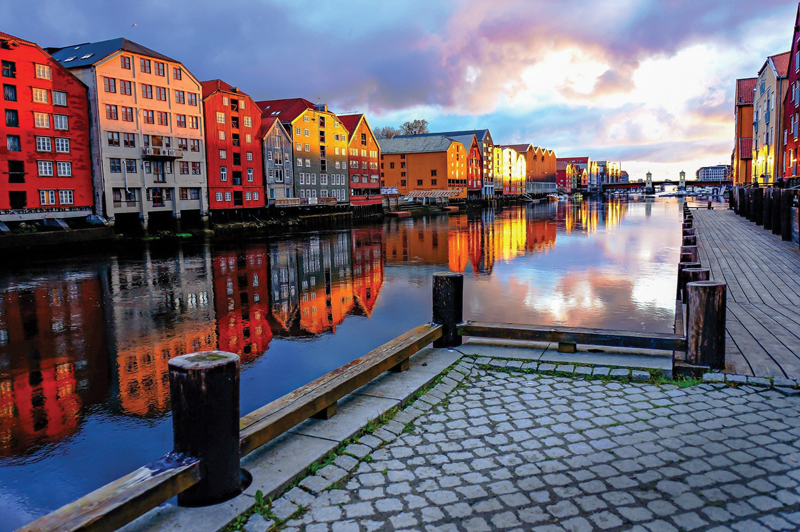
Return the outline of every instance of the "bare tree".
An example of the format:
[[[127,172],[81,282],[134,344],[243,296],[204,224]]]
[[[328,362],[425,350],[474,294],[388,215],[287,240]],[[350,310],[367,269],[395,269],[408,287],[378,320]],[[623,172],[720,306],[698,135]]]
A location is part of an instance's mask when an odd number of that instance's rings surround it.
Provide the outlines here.
[[[428,124],[427,120],[423,119],[414,119],[416,120],[406,122],[400,126],[399,130],[401,135],[412,135],[425,134],[429,133]]]
[[[376,138],[380,139],[391,138],[396,136],[400,134],[398,129],[390,126],[386,126],[384,127],[375,129],[374,131]]]

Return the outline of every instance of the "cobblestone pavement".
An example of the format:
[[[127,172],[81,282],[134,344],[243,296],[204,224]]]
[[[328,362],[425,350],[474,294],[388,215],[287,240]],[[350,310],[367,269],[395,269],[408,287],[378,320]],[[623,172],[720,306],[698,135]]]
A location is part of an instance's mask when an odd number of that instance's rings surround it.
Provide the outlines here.
[[[496,530],[572,531],[627,530],[646,532],[702,530],[751,532],[800,529],[800,396],[762,388],[709,383],[681,389],[647,383],[624,383],[483,370],[464,359],[442,382],[382,428],[348,447],[344,454],[272,503],[272,515],[286,520],[286,531],[461,530],[469,532]],[[263,530],[273,524],[258,516],[258,526]]]

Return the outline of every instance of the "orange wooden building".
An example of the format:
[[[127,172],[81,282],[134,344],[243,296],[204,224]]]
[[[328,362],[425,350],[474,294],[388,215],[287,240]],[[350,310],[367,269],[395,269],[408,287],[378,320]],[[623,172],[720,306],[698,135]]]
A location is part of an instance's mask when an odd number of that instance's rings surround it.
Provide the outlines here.
[[[427,192],[426,196],[433,197],[467,198],[467,182],[468,178],[467,165],[469,153],[463,144],[444,136],[429,135],[400,137],[380,140],[381,152],[381,182],[383,187],[394,189],[401,195],[407,195],[413,192]]]

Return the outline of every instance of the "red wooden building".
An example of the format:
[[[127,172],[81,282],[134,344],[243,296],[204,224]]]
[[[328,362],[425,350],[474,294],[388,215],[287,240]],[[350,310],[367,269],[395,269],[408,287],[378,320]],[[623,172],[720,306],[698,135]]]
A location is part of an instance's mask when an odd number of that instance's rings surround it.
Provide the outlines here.
[[[350,132],[348,142],[348,159],[350,191],[350,203],[360,205],[383,202],[380,193],[380,173],[379,169],[380,155],[380,147],[364,114],[338,115],[345,128]]]
[[[93,199],[87,87],[38,45],[0,32],[0,81],[3,91],[0,124],[0,222],[19,222],[47,217],[64,218],[84,217],[92,213]]]
[[[467,183],[468,197],[472,199],[478,199],[482,196],[483,180],[483,163],[481,149],[476,136],[474,134],[470,145],[465,144],[465,148],[468,150],[467,169]]]
[[[798,179],[798,164],[800,145],[799,133],[800,129],[800,99],[800,26],[800,6],[799,4],[791,44],[790,62],[787,75],[788,89],[783,103],[784,107],[783,117],[784,121],[783,140],[783,174],[785,179]]]
[[[265,186],[263,174],[262,153],[260,133],[261,125],[261,111],[251,97],[221,80],[202,81],[204,111],[209,201],[209,211],[214,212],[261,208],[265,207]]]

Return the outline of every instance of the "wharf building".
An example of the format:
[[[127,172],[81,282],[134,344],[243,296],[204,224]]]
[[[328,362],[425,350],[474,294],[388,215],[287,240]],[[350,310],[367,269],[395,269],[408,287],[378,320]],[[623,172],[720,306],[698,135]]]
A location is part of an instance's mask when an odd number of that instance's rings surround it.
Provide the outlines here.
[[[790,53],[790,63],[787,73],[786,83],[788,87],[787,93],[782,101],[783,113],[783,118],[782,175],[787,179],[798,179],[798,168],[797,161],[800,157],[798,153],[800,149],[800,142],[798,138],[798,133],[800,117],[800,25],[800,6],[799,4],[795,22]]]
[[[301,98],[261,101],[257,104],[262,112],[262,119],[275,118],[281,122],[291,137],[293,145],[295,195],[311,204],[345,202],[349,201],[349,179],[347,150],[349,133],[338,117],[323,104],[316,104]]]
[[[598,191],[600,184],[599,166],[597,161],[593,161],[588,157],[564,157],[562,158],[557,158],[557,162],[561,162],[575,165],[580,179],[580,183],[578,183],[577,191],[588,192],[594,192]]]
[[[696,179],[699,181],[723,181],[728,180],[730,176],[731,168],[729,165],[716,165],[714,166],[708,166],[699,168],[696,172]]]
[[[597,161],[598,173],[598,181],[600,185],[621,183],[620,182],[621,163],[606,161]]]
[[[753,133],[753,109],[754,93],[758,79],[754,78],[736,79],[735,128],[734,149],[732,155],[732,178],[734,186],[752,182]]]
[[[528,194],[547,194],[556,192],[557,170],[557,159],[553,150],[534,146],[529,143],[527,144],[514,144],[509,146],[525,158],[525,179],[524,192]]]
[[[272,205],[279,205],[287,201],[291,202],[294,196],[293,189],[293,173],[292,140],[289,134],[278,119],[274,117],[261,119],[261,131],[259,135],[261,139],[263,151],[262,155],[263,165],[263,172],[266,182],[267,204]]]
[[[348,115],[339,115],[340,120],[349,133],[348,151],[350,192],[350,203],[362,205],[382,202],[379,165],[380,161],[380,146],[364,114],[352,114]]]
[[[773,184],[778,176],[782,175],[782,162],[783,144],[778,142],[783,124],[783,104],[788,86],[787,77],[789,66],[791,61],[790,52],[769,56],[759,72],[756,84],[754,98],[752,179],[754,183],[767,184]]]
[[[467,198],[467,167],[469,152],[462,143],[442,135],[411,135],[380,140],[381,154],[381,178],[383,187],[396,188],[401,195],[410,195],[426,199]]]
[[[202,81],[203,111],[205,118],[205,130],[209,207],[212,213],[229,217],[243,211],[262,209],[265,205],[265,193],[261,139],[261,112],[251,97],[221,80]]]
[[[18,223],[49,218],[66,219],[84,217],[92,214],[94,203],[92,177],[87,86],[36,44],[0,32],[0,58],[2,69],[0,73],[3,95],[0,105],[2,116],[0,121],[0,223]]]
[[[527,171],[527,165],[525,151],[520,152],[514,146],[502,146],[502,165],[500,170],[502,181],[502,190],[503,196],[513,197],[525,193],[525,187]]]
[[[182,219],[198,224],[207,219],[208,205],[204,128],[201,84],[180,62],[123,38],[48,49],[55,59],[79,78],[88,87],[95,202],[98,213],[106,217],[112,225],[119,224],[127,228],[140,226],[147,232],[152,222],[155,228],[180,229]]]

